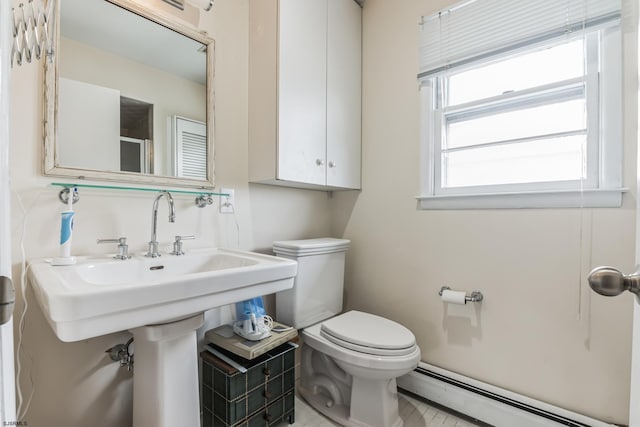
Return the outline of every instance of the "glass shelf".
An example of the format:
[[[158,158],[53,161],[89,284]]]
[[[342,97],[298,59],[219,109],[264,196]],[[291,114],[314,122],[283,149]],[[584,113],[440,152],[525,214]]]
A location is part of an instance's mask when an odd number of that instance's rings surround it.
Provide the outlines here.
[[[52,182],[51,185],[66,188],[74,188],[72,187],[98,189],[115,190],[136,191],[158,192],[161,191],[167,191],[171,193],[186,194],[201,196],[229,196],[229,194],[209,191],[205,189],[198,190],[196,189],[188,190],[164,189],[154,188],[134,187],[88,184],[66,183]]]

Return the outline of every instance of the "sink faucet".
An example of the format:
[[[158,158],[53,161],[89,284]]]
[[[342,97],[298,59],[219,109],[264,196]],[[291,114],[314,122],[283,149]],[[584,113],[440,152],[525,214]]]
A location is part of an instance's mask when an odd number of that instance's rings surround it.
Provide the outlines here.
[[[162,256],[161,255],[158,250],[157,231],[157,223],[158,203],[160,199],[164,196],[168,202],[169,208],[169,222],[175,222],[175,212],[174,203],[173,199],[171,195],[168,191],[162,190],[159,195],[155,198],[152,211],[152,222],[151,239],[150,239],[148,251],[144,256],[154,258]]]

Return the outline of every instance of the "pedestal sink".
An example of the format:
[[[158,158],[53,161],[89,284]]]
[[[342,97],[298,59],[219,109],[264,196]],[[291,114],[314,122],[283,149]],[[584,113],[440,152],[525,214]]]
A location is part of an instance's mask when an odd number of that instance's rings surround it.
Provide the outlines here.
[[[134,334],[136,359],[134,370],[134,427],[149,426],[199,426],[199,404],[196,331],[202,324],[204,310],[291,288],[297,269],[296,261],[245,251],[209,248],[192,250],[183,256],[164,255],[154,259],[136,256],[128,260],[115,260],[105,256],[79,256],[74,266],[52,266],[50,260],[44,259],[31,261],[29,276],[37,299],[46,318],[60,340],[70,342],[129,329]]]

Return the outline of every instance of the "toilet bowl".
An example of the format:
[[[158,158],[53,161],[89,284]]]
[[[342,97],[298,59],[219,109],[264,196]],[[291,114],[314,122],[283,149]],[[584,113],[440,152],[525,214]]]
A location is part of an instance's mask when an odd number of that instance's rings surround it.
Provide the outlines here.
[[[275,242],[273,248],[276,255],[298,260],[298,273],[292,290],[276,293],[277,320],[302,330],[301,335],[303,341],[299,393],[315,409],[342,425],[358,427],[402,427],[403,421],[399,416],[397,396],[396,378],[416,368],[420,359],[420,350],[411,331],[399,324],[386,318],[355,310],[342,313],[342,300],[344,269],[344,257],[350,241],[342,239],[325,238],[282,242]]]
[[[416,368],[420,359],[420,351],[411,332],[401,325],[381,317],[357,311],[351,311],[307,328],[302,331],[303,349],[301,378],[299,392],[315,409],[343,425],[350,426],[399,427],[403,424],[398,411],[396,378]],[[336,339],[332,332],[344,332],[348,334]],[[326,333],[328,323],[331,327],[331,333]],[[348,335],[358,329],[360,334]],[[398,337],[405,338],[401,343]]]

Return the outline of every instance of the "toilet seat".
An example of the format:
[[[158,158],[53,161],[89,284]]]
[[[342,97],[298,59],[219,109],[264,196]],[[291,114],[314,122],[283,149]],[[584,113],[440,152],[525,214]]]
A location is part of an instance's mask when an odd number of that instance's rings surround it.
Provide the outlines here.
[[[354,310],[324,321],[320,327],[320,336],[341,347],[367,354],[382,356],[403,356],[415,352],[416,343],[414,335],[405,327],[391,320],[375,315]]]
[[[364,351],[373,351],[370,349],[356,346],[357,350],[353,350],[341,344],[337,344],[325,337],[321,330],[321,323],[302,329],[301,335],[304,345],[312,348],[336,361],[339,365],[345,363],[358,367],[367,371],[367,375],[378,375],[382,374],[386,376],[390,373],[399,373],[395,376],[403,375],[416,367],[420,359],[421,352],[417,344],[410,348],[408,354],[382,355],[370,354]]]

